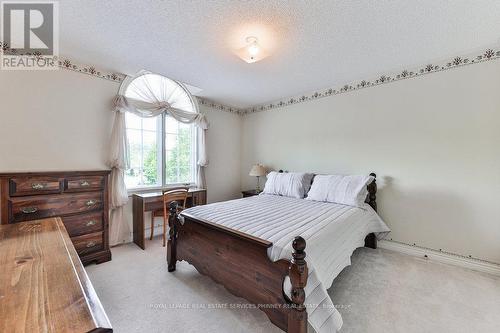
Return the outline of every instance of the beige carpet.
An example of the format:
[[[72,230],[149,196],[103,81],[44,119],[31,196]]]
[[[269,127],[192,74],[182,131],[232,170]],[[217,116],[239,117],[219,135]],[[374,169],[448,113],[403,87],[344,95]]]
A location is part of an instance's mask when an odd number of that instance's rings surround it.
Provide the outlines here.
[[[346,268],[336,279],[329,292],[343,317],[344,325],[340,333],[415,332],[478,332],[495,333],[500,332],[500,278],[455,267],[431,262],[381,249],[373,250],[362,248],[353,253],[352,266]],[[88,273],[116,332],[282,332],[274,327],[263,313],[254,309],[218,309],[210,308],[213,304],[225,305],[245,303],[242,299],[232,296],[221,286],[201,275],[191,266],[185,263],[178,263],[176,272],[172,274],[167,272],[165,253],[160,240],[146,242],[147,250],[143,251],[133,244],[129,244],[113,248],[113,261],[104,264],[87,266]]]

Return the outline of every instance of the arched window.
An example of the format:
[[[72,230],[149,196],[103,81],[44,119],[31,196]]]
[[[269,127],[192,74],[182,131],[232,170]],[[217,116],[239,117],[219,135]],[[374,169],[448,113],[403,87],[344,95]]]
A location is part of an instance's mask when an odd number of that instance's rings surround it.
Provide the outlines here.
[[[128,189],[151,187],[160,187],[181,184],[195,184],[197,177],[197,165],[196,161],[197,151],[197,132],[193,123],[189,124],[178,121],[165,111],[155,116],[155,112],[151,112],[151,116],[137,115],[132,112],[126,112],[126,129],[128,142],[130,165],[125,172],[125,183]],[[139,102],[144,101],[150,103],[157,100],[159,106],[162,101],[168,101],[169,106],[186,111],[196,113],[197,107],[190,94],[176,82],[160,75],[147,72],[143,72],[134,77],[125,87],[123,94],[126,98]]]

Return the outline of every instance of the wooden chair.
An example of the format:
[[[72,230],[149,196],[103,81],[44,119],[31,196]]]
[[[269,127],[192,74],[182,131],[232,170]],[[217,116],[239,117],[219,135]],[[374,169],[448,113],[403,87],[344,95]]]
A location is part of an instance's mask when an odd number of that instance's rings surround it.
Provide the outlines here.
[[[163,216],[163,246],[166,247],[166,228],[168,224],[169,214],[169,204],[174,201],[179,201],[178,212],[182,211],[186,206],[186,202],[189,188],[187,187],[178,187],[163,191],[163,209],[161,210],[152,211],[151,216],[151,229],[150,240],[152,240],[154,233],[154,218],[157,217]]]

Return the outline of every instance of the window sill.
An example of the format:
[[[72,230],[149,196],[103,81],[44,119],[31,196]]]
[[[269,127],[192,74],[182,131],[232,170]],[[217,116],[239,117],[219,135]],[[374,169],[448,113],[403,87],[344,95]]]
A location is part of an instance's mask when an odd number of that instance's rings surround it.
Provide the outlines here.
[[[193,183],[189,184],[181,183],[179,184],[170,184],[163,187],[161,186],[150,187],[146,187],[132,188],[127,190],[128,195],[130,198],[133,194],[146,193],[159,192],[164,190],[168,190],[168,189],[182,186],[186,186],[190,188],[196,188],[196,184]]]

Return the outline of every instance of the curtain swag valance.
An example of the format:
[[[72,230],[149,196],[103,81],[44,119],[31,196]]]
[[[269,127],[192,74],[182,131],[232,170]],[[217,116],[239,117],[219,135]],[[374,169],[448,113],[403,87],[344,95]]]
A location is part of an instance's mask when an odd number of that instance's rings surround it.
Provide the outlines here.
[[[167,101],[159,101],[145,102],[132,98],[128,98],[122,95],[117,95],[114,99],[113,103],[115,111],[124,112],[130,112],[136,115],[144,118],[151,117],[155,117],[165,112],[178,121],[186,124],[193,123],[202,129],[208,129],[208,122],[205,115],[172,107]]]
[[[123,218],[123,206],[128,202],[128,195],[125,183],[125,172],[129,167],[129,156],[125,117],[125,112],[130,112],[142,118],[153,117],[166,113],[179,122],[186,124],[194,124],[198,129],[198,154],[197,158],[198,174],[196,185],[201,188],[206,188],[204,168],[208,165],[208,158],[206,148],[206,134],[209,124],[205,116],[198,112],[198,106],[195,100],[183,84],[157,74],[142,71],[133,77],[127,76],[120,86],[119,92],[113,100],[113,108],[115,116],[110,143],[110,156],[108,164],[112,171],[110,180],[111,196],[110,244],[115,245],[128,239],[129,231],[128,225]]]

